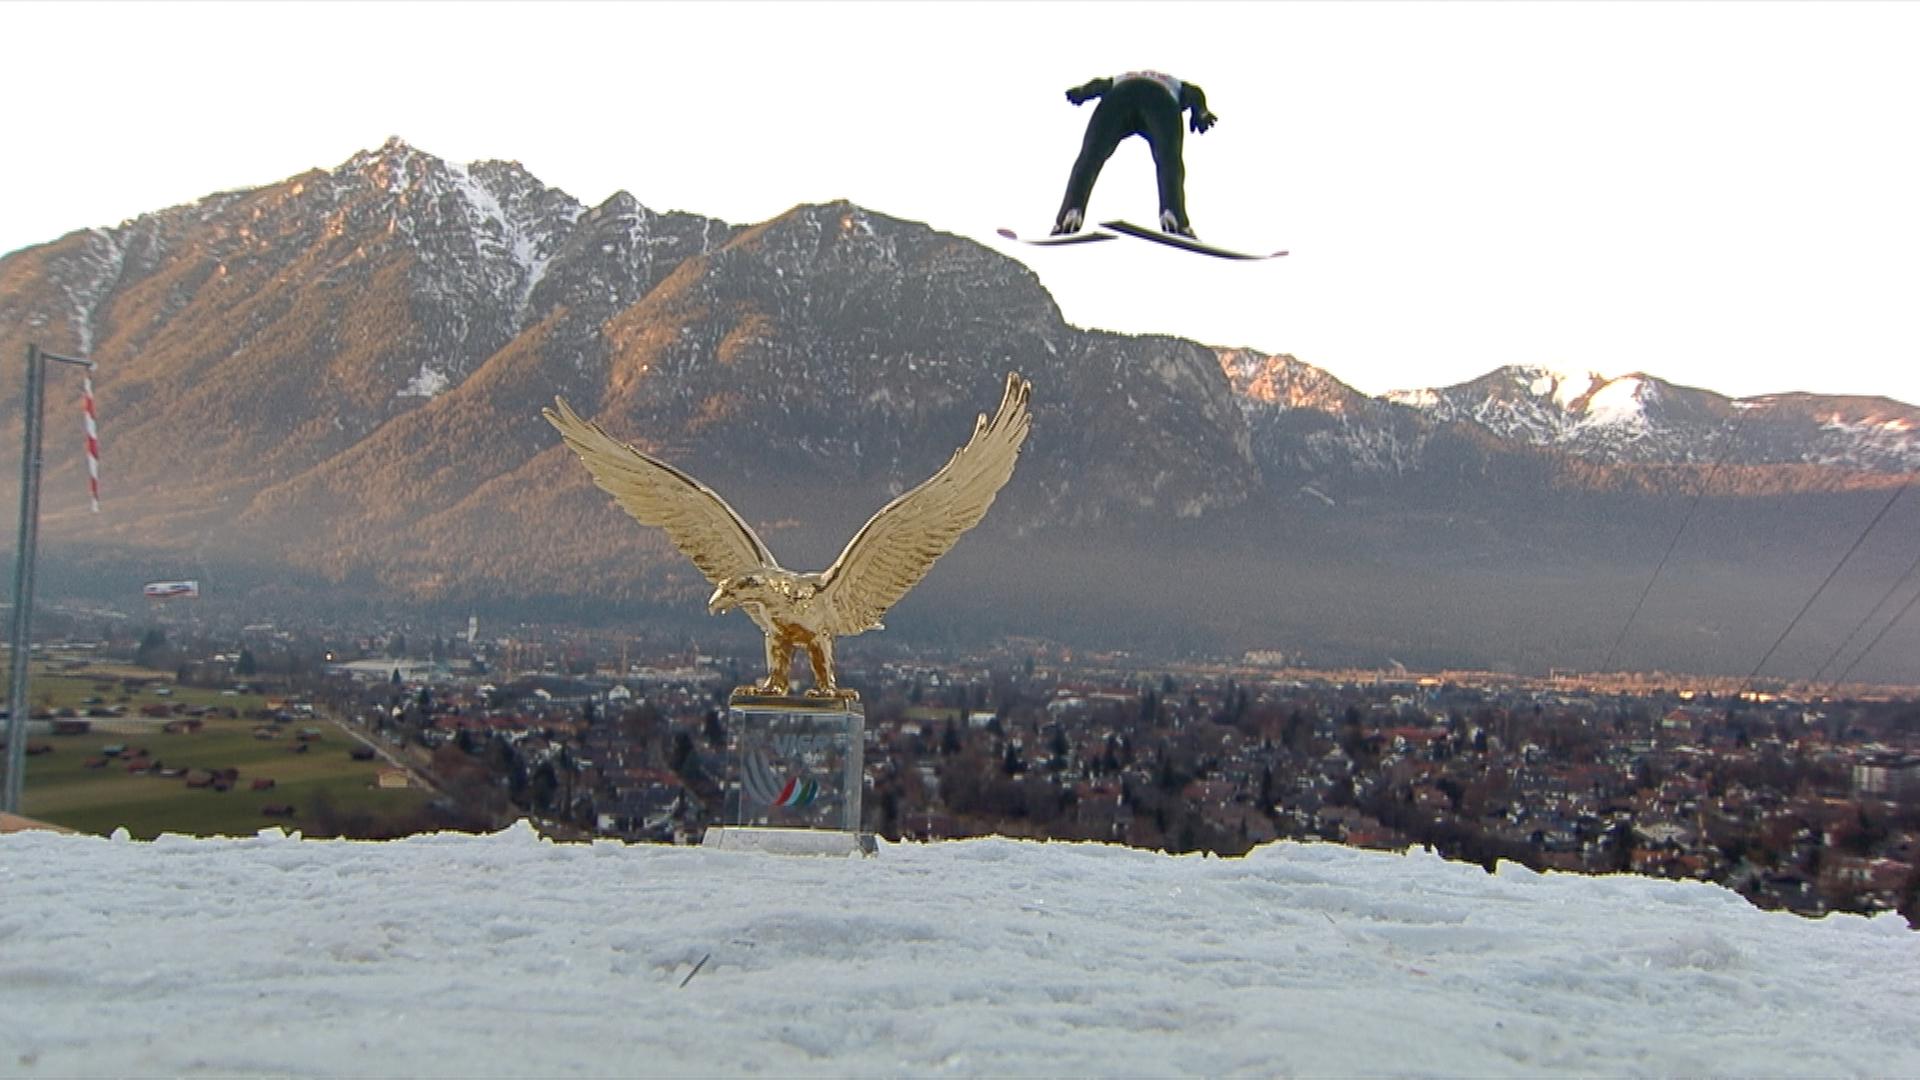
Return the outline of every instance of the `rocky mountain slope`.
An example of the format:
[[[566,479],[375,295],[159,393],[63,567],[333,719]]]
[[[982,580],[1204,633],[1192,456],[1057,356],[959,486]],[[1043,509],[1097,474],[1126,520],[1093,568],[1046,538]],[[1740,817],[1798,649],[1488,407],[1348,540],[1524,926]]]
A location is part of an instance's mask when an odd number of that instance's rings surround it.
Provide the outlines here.
[[[1313,659],[1579,665],[1625,613],[1589,601],[1639,587],[1692,495],[1710,482],[1711,508],[1679,564],[1710,587],[1651,630],[1641,663],[1738,667],[1751,635],[1724,629],[1798,603],[1781,574],[1822,575],[1863,520],[1920,465],[1919,409],[1886,400],[1788,394],[1736,401],[1641,374],[1612,379],[1511,368],[1456,386],[1370,398],[1296,358],[1072,328],[1027,268],[977,243],[846,203],[802,206],[752,227],[648,209],[623,192],[590,209],[510,163],[451,164],[395,140],[335,167],[79,233],[0,258],[0,355],[20,356],[28,343],[95,358],[108,493],[100,516],[85,513],[80,459],[51,418],[45,512],[48,566],[72,586],[129,594],[142,576],[197,575],[259,603],[378,597],[386,603],[614,618],[678,617],[706,586],[665,542],[613,510],[537,415],[555,394],[721,490],[791,566],[822,567],[877,506],[939,467],[1012,369],[1034,380],[1036,432],[1002,501],[889,623],[937,634],[1032,631],[1095,642],[1174,648],[1282,647]],[[17,446],[19,386],[0,386],[1,438]],[[1754,582],[1753,595],[1724,596],[1727,581]]]

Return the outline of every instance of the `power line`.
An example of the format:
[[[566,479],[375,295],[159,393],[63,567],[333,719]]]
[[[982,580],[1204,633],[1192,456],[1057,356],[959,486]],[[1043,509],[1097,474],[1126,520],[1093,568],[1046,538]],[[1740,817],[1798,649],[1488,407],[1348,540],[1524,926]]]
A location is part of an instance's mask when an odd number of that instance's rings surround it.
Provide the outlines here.
[[[1639,596],[1607,654],[1600,671],[1611,671],[1614,659],[1629,630],[1692,519],[1701,499],[1736,444],[1739,433],[1752,409],[1740,408],[1735,424],[1718,456],[1690,500],[1687,511]]]
[[[1908,582],[1920,568],[1920,555],[1916,555],[1915,559],[1900,578],[1890,587],[1833,652],[1820,666],[1809,680],[1809,684],[1818,683],[1825,672],[1844,652],[1858,634]]]
[[[1913,477],[1911,473],[1861,532],[1847,551],[1773,643],[1747,678],[1743,691],[1751,688],[1751,684],[1768,661],[1863,543],[1867,536],[1911,484]]]
[[[1920,590],[1913,594],[1900,610],[1874,637],[1835,680],[1828,692],[1830,697],[1852,672],[1857,665],[1867,656],[1888,632],[1906,616],[1920,599]]]

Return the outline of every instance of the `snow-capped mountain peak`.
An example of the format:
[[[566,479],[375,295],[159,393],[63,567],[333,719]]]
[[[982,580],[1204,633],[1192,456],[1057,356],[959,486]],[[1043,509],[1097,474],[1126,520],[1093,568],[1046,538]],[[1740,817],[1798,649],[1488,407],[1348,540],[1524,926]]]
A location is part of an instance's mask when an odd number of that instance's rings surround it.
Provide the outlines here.
[[[1517,384],[1522,385],[1530,396],[1551,401],[1561,409],[1571,412],[1576,411],[1581,400],[1590,396],[1608,381],[1606,377],[1595,372],[1578,373],[1537,366],[1523,366],[1509,369]]]
[[[1617,464],[1683,464],[1724,460],[1737,465],[1796,465],[1841,466],[1879,472],[1903,472],[1920,466],[1920,426],[1912,407],[1888,399],[1785,394],[1735,400],[1706,390],[1677,386],[1641,372],[1612,377],[1593,372],[1576,374],[1541,366],[1508,366],[1455,386],[1392,391],[1382,399],[1412,409],[1437,425],[1467,424],[1500,438]]]
[[[1505,438],[1545,447],[1559,447],[1604,460],[1630,460],[1676,452],[1685,459],[1687,452],[1674,446],[1656,446],[1671,430],[1664,413],[1666,384],[1637,372],[1615,378],[1591,371],[1576,373],[1541,366],[1523,365],[1501,368],[1470,382],[1451,387],[1389,392],[1385,399],[1418,410],[1439,423],[1467,422]]]
[[[516,331],[523,326],[530,298],[554,255],[586,208],[564,192],[543,185],[516,162],[486,161],[461,165],[416,150],[395,136],[377,150],[357,154],[332,173],[337,195],[371,187],[387,220],[388,231],[431,245],[434,258],[422,260],[422,271],[437,281],[427,283],[429,291],[490,297],[509,313],[508,327]]]

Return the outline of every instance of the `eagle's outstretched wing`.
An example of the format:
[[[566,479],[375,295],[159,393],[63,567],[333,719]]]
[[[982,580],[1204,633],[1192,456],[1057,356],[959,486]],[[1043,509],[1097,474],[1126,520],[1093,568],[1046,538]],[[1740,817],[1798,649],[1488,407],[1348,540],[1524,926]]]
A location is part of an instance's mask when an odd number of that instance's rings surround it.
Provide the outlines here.
[[[674,467],[614,439],[596,424],[578,417],[563,399],[556,398],[555,407],[541,412],[585,464],[597,486],[612,495],[621,507],[642,524],[662,528],[672,542],[717,586],[724,578],[777,566],[772,554],[739,515],[715,492]]]
[[[980,521],[1011,474],[1029,428],[1029,381],[1010,373],[1001,404],[991,420],[982,414],[969,441],[933,477],[889,503],[868,521],[823,576],[821,593],[832,614],[827,633],[853,635],[876,625],[881,616],[924,576],[932,564],[953,546],[959,536]]]

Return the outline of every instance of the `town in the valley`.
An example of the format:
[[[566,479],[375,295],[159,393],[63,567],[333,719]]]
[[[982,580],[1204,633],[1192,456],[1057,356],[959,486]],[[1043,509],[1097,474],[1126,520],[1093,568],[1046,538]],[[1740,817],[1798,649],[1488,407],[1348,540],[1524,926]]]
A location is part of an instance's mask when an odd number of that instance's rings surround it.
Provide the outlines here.
[[[1920,699],[1908,691],[1821,697],[1698,679],[1305,670],[1278,652],[1175,663],[1078,652],[1041,640],[1009,640],[966,657],[921,655],[896,646],[843,656],[843,680],[860,691],[866,713],[864,827],[898,842],[991,834],[1233,856],[1281,838],[1396,850],[1418,845],[1490,868],[1505,860],[1543,871],[1630,873],[1722,883],[1762,907],[1804,913],[1897,910],[1920,926]],[[726,696],[756,674],[757,650],[744,638],[737,655],[712,655],[684,640],[521,626],[504,635],[394,628],[371,632],[292,630],[265,624],[216,633],[196,625],[89,627],[83,618],[35,651],[49,672],[143,665],[175,685],[264,694],[271,722],[297,722],[304,738],[356,740],[356,755],[378,751],[384,776],[431,796],[402,818],[273,804],[274,824],[315,835],[386,837],[431,829],[493,830],[525,817],[554,839],[694,843],[721,818],[729,775]],[[38,761],[91,724],[122,720],[125,706],[39,708],[29,749]],[[142,709],[155,724],[190,720],[218,709],[181,703]]]

